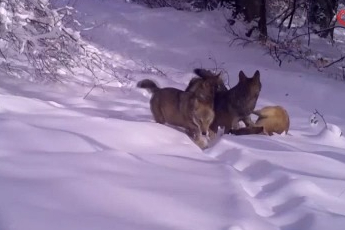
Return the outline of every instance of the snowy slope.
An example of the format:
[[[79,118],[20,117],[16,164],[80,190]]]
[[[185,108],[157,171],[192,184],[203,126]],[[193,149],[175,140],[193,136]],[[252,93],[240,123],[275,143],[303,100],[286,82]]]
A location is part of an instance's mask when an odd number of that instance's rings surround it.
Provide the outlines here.
[[[224,19],[215,12],[189,13],[167,9],[148,9],[121,1],[109,1],[84,0],[77,2],[78,17],[85,29],[82,34],[87,40],[113,58],[114,63],[132,71],[130,77],[133,81],[129,86],[118,88],[114,82],[104,86],[105,92],[99,88],[94,89],[87,98],[83,98],[90,88],[81,86],[39,85],[0,77],[0,230],[106,230],[111,229],[132,230],[136,229],[145,230],[225,230],[322,230],[326,229],[343,230],[345,222],[345,138],[339,135],[338,129],[345,130],[343,101],[345,97],[344,83],[324,78],[319,73],[304,69],[295,62],[280,68],[257,47],[228,47],[229,37],[217,23]],[[145,78],[155,79],[162,86],[172,86],[184,89],[192,75],[192,69],[198,67],[215,68],[212,58],[228,72],[231,87],[236,84],[238,71],[243,70],[250,77],[256,69],[260,69],[263,88],[257,106],[280,104],[288,110],[291,120],[290,136],[224,136],[208,149],[202,152],[184,133],[170,127],[154,123],[149,110],[149,93],[134,87],[136,81]],[[328,122],[327,130],[320,119],[317,127],[310,126],[309,118],[315,108],[320,111]],[[165,74],[155,72],[153,67],[162,70]]]

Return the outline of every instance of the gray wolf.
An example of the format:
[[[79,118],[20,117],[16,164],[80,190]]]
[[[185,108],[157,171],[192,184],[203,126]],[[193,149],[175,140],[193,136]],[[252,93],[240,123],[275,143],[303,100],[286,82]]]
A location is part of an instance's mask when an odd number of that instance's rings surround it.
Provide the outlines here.
[[[184,128],[188,136],[202,149],[207,147],[203,137],[209,136],[209,128],[214,118],[213,103],[210,104],[209,101],[192,92],[186,92],[172,87],[160,88],[151,80],[145,79],[137,83],[137,87],[147,89],[153,94],[150,100],[150,108],[154,118],[157,123],[164,124],[166,123],[172,125]],[[213,87],[212,87],[207,83],[202,84],[205,95],[213,95]],[[213,102],[213,97],[209,99]]]
[[[257,100],[259,96],[262,86],[260,79],[260,73],[257,69],[252,78],[248,78],[243,71],[239,71],[239,80],[238,84],[229,90],[220,92],[216,92],[214,102],[215,117],[213,122],[210,128],[213,132],[217,134],[218,126],[225,127],[224,133],[228,134],[232,130],[239,128],[239,121],[243,121],[247,127],[251,127],[255,125],[254,124],[250,117],[250,115],[253,111],[256,105]]]

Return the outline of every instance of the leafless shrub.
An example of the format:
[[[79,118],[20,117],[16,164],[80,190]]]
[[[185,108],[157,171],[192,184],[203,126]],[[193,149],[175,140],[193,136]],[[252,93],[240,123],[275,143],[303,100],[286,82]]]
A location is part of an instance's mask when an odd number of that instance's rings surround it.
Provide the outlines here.
[[[270,0],[266,0],[266,9],[267,24],[269,27],[269,32],[266,40],[259,39],[261,34],[257,33],[257,28],[249,23],[245,23],[240,19],[228,18],[229,23],[225,28],[231,35],[230,45],[237,44],[244,46],[250,44],[260,44],[266,51],[277,63],[280,67],[285,62],[297,61],[303,63],[307,68],[312,67],[324,72],[329,76],[339,79],[345,80],[345,65],[344,61],[345,57],[341,48],[336,48],[342,46],[341,42],[337,42],[333,36],[333,31],[336,29],[340,30],[345,28],[336,25],[334,6],[330,3],[328,7],[331,12],[328,12],[327,18],[328,26],[325,26],[325,19],[320,20],[322,25],[318,26],[315,17],[324,17],[313,10],[315,2],[307,0],[280,0],[276,1]],[[325,48],[331,50],[332,48],[335,52],[325,52]],[[330,20],[332,13],[334,18]],[[323,1],[318,4],[325,4]],[[312,18],[310,14],[315,14]]]
[[[5,0],[0,2],[0,10],[1,14],[0,19],[0,70],[10,76],[14,76],[22,78],[27,78],[34,81],[68,81],[71,75],[76,75],[78,71],[85,70],[93,77],[100,71],[107,75],[114,76],[113,68],[108,60],[104,59],[100,51],[84,42],[77,31],[67,26],[73,19],[73,8],[69,6],[53,9],[48,0]]]
[[[139,3],[151,8],[167,7],[171,7],[180,10],[192,11],[197,10],[195,11],[202,10],[213,10],[219,7],[230,7],[229,1],[219,0],[132,0],[132,2]]]

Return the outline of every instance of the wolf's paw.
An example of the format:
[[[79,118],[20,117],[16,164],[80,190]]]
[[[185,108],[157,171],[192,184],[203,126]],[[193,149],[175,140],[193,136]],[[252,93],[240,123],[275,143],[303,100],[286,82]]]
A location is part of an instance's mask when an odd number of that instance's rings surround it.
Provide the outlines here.
[[[208,139],[207,141],[206,137],[202,137],[202,136],[194,140],[195,144],[201,148],[202,149],[206,149],[208,146]]]
[[[209,136],[208,136],[210,141],[211,140],[212,140],[216,138],[217,134],[218,133],[213,132],[215,131],[209,130]]]

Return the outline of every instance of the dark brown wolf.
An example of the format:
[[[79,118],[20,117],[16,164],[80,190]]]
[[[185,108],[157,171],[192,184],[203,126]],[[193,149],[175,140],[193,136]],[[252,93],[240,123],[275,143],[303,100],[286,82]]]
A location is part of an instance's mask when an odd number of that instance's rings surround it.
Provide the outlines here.
[[[255,126],[251,119],[250,115],[253,111],[256,105],[257,100],[262,87],[260,79],[260,72],[257,70],[252,78],[248,78],[241,70],[239,73],[239,80],[238,84],[229,90],[222,92],[217,92],[215,95],[214,106],[215,114],[215,118],[210,128],[216,134],[219,126],[225,127],[224,133],[228,134],[231,130],[238,129],[239,121],[243,121],[247,127]]]
[[[237,130],[231,130],[231,134],[232,133],[236,135],[261,134],[272,135],[275,133],[280,134],[284,132],[287,134],[288,130],[289,130],[290,124],[289,116],[287,112],[283,107],[279,106],[267,106],[261,109],[253,111],[253,115],[254,114],[258,116],[257,120],[255,123],[255,127],[242,128]]]
[[[150,100],[150,108],[156,122],[162,124],[168,123],[168,124],[185,128],[186,132],[195,142],[200,148],[206,148],[207,144],[204,140],[203,136],[206,137],[209,133],[209,128],[214,118],[213,104],[213,97],[209,99],[212,101],[210,104],[208,100],[204,100],[192,92],[187,92],[174,88],[169,87],[165,88],[159,88],[152,80],[147,79],[140,81],[137,85],[138,87],[147,89],[153,94]],[[213,87],[206,83],[202,84],[205,95],[214,95]]]

